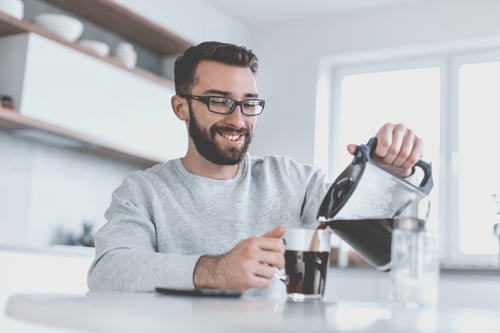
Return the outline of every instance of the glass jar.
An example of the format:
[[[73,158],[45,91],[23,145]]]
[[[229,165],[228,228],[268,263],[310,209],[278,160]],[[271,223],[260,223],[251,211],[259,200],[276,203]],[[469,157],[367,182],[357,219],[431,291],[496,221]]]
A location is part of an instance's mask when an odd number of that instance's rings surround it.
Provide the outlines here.
[[[392,237],[391,258],[392,298],[395,303],[407,306],[433,306],[438,304],[439,266],[438,244],[436,235],[425,228],[425,222],[414,218],[408,218],[398,221],[398,226],[394,229]]]

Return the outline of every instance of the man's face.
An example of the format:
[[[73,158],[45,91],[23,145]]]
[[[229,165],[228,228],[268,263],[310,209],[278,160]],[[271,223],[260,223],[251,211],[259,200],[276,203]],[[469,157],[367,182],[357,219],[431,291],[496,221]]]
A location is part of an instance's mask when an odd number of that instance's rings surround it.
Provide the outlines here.
[[[249,117],[242,114],[239,106],[230,115],[217,114],[209,111],[207,105],[195,100],[190,100],[189,113],[190,117],[189,124],[189,134],[198,152],[205,158],[213,163],[223,165],[234,165],[241,161],[249,146],[256,121],[256,117]],[[195,83],[192,91],[192,95],[211,96],[222,96],[237,100],[257,97],[255,78],[249,68],[236,67],[212,61],[203,61],[198,64],[195,75]]]

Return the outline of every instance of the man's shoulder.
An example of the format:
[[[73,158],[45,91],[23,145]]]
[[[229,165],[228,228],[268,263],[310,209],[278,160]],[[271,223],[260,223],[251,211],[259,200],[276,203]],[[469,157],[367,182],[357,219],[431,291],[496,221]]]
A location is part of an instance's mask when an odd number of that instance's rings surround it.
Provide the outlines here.
[[[251,164],[273,163],[284,163],[282,162],[297,164],[297,165],[301,165],[302,164],[298,162],[292,158],[287,156],[274,154],[270,154],[270,155],[259,156],[247,155],[249,156],[249,160]]]
[[[310,165],[301,163],[291,157],[280,155],[267,155],[260,157],[250,157],[251,172],[253,181],[261,181],[268,184],[279,184],[283,189],[287,189],[301,193],[308,187],[317,184],[325,184],[325,175],[320,168]]]
[[[135,170],[130,172],[126,175],[125,180],[130,182],[143,183],[156,182],[160,178],[167,178],[175,172],[176,166],[176,159],[156,164],[146,169]]]
[[[271,154],[272,155],[258,156],[249,156],[249,163],[252,169],[259,168],[270,168],[281,171],[286,173],[307,172],[315,172],[320,170],[317,167],[299,162],[296,160],[288,156]]]
[[[283,169],[285,164],[293,163],[294,164],[300,164],[291,158],[286,156],[278,155],[270,155],[258,156],[248,155],[248,159],[250,168],[254,169],[267,168],[279,169]]]

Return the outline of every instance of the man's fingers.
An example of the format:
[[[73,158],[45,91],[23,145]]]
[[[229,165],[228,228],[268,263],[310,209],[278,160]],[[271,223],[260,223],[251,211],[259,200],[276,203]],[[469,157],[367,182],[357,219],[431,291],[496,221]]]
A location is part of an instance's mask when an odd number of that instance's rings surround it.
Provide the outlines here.
[[[396,159],[399,152],[402,146],[407,130],[405,126],[401,124],[395,125],[388,123],[381,128],[377,134],[377,145],[375,151],[375,155],[383,160],[390,165]]]
[[[396,157],[392,163],[395,166],[399,167],[403,167],[407,164],[407,161],[412,159],[412,154],[415,149],[414,145],[416,140],[416,135],[409,129],[404,136],[401,146],[400,150]],[[412,165],[406,166],[411,167]]]
[[[257,262],[271,266],[275,267],[280,268],[284,267],[285,262],[284,257],[284,252],[278,252],[262,251],[255,258]]]
[[[261,277],[266,279],[270,279],[274,278],[275,274],[276,271],[274,266],[272,266],[265,264],[261,264],[255,269],[254,273],[256,276]]]

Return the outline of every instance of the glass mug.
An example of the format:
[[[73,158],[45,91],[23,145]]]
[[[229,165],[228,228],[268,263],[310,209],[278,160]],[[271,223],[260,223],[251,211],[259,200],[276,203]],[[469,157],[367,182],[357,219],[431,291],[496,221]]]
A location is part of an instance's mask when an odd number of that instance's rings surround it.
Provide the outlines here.
[[[285,247],[285,271],[286,277],[283,279],[286,284],[287,296],[288,301],[298,302],[312,300],[321,300],[324,295],[327,274],[329,263],[331,230],[327,229],[320,230],[318,229],[292,228],[287,230],[284,237]]]

